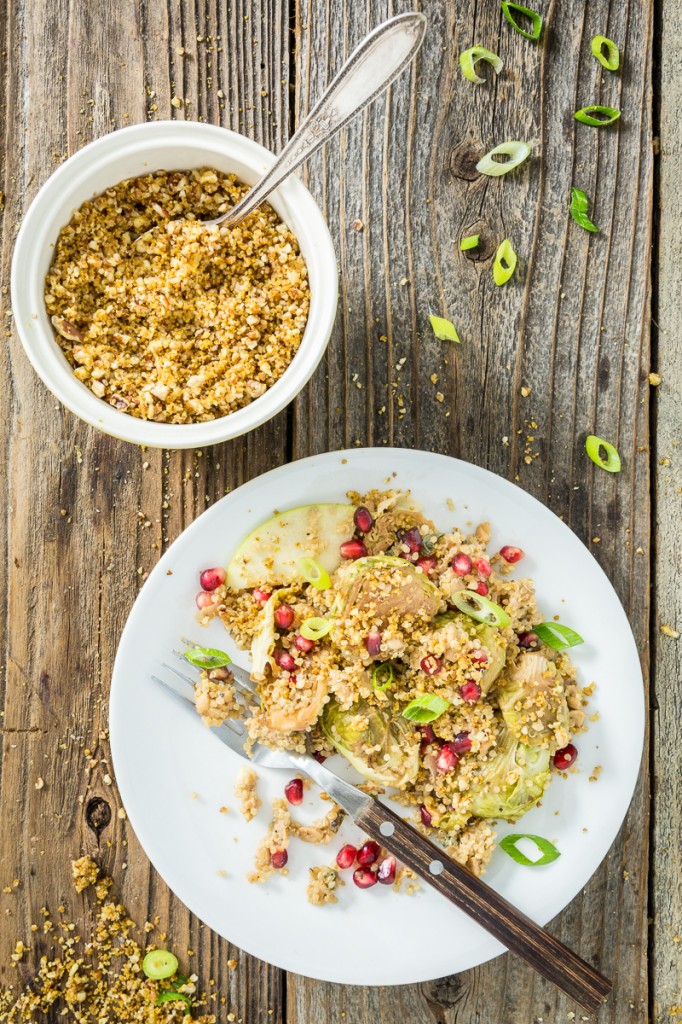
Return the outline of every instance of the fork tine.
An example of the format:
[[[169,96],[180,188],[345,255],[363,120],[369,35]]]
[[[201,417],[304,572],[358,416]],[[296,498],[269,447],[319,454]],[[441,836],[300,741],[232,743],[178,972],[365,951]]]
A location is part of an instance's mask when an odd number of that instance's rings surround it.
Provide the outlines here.
[[[166,681],[155,675],[150,676],[154,682],[162,686],[165,690],[171,694],[180,702],[184,705],[195,709],[194,701],[188,696],[181,693]]]
[[[164,662],[161,666],[171,672],[185,683],[192,688],[192,693],[194,690],[195,682],[188,676],[179,671],[178,669],[173,666],[169,664]]]
[[[248,670],[235,662],[231,662],[229,668],[237,682],[244,688],[256,695],[257,689],[256,684],[252,682]],[[198,643],[185,636],[180,638],[182,642],[189,647],[201,647]],[[173,653],[185,662],[186,660],[183,652],[174,651]]]

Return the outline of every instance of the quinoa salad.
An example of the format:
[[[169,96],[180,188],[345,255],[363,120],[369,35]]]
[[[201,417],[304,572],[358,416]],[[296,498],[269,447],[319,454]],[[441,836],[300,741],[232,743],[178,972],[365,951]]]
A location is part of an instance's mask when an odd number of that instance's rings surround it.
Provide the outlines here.
[[[179,424],[209,421],[236,411],[263,395],[284,373],[300,346],[309,312],[309,290],[306,266],[295,237],[267,202],[234,227],[203,224],[233,207],[249,188],[233,176],[204,168],[179,172],[159,172],[123,181],[81,206],[60,233],[45,284],[45,303],[59,344],[75,375],[98,397],[119,410],[142,419]]]
[[[567,650],[583,641],[573,630],[554,620],[546,622],[536,602],[533,582],[518,571],[525,552],[511,544],[489,553],[490,526],[483,522],[470,532],[444,528],[425,517],[409,493],[391,491],[349,492],[348,503],[310,505],[277,514],[245,538],[227,566],[202,570],[198,618],[204,626],[218,616],[235,644],[251,654],[251,673],[261,699],[246,722],[250,745],[313,753],[319,760],[339,753],[355,768],[367,792],[386,793],[404,806],[419,828],[440,843],[449,855],[481,875],[496,846],[495,820],[516,821],[540,802],[553,774],[566,772],[578,757],[573,737],[585,728],[588,687],[581,689]],[[197,709],[209,727],[241,714],[229,667],[203,671],[197,690]],[[382,870],[395,879],[377,843],[368,842],[358,852],[347,844],[338,853],[334,870],[355,866],[354,880],[362,889],[374,883]],[[283,867],[272,836],[289,815],[282,801],[260,854],[263,865]],[[284,794],[291,805],[302,799],[301,780],[292,780]],[[317,902],[334,902],[336,882],[316,897]]]

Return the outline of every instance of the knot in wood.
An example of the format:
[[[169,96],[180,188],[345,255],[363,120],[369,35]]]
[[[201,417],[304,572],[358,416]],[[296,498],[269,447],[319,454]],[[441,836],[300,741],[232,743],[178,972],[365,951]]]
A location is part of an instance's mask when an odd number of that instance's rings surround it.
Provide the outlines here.
[[[449,160],[449,168],[452,175],[460,180],[473,181],[479,178],[481,174],[476,170],[476,166],[483,152],[469,141],[464,141],[452,150]]]
[[[94,831],[97,836],[109,825],[112,815],[111,809],[108,803],[102,798],[97,796],[90,799],[85,810],[85,816],[88,826]]]

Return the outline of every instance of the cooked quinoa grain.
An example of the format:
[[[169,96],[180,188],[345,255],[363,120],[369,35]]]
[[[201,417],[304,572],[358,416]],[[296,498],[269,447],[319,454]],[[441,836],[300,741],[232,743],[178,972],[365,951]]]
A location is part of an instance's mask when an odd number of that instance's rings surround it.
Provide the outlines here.
[[[307,270],[296,239],[269,204],[263,205],[234,228],[205,225],[200,220],[214,218],[234,205],[248,189],[233,176],[205,168],[183,172],[160,172],[122,182],[81,206],[60,233],[46,281],[45,300],[59,343],[75,374],[100,399],[138,418],[178,424],[213,420],[244,407],[265,393],[285,372],[300,345],[309,311]]]

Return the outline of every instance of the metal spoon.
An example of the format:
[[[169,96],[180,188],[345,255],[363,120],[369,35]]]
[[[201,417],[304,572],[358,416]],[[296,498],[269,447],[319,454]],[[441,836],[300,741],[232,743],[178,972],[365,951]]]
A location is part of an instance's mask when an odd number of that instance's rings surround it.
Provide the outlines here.
[[[235,206],[218,218],[203,222],[210,225],[222,224],[233,227],[259,206],[282,181],[322,146],[358,113],[382,93],[409,64],[421,46],[427,25],[427,18],[419,12],[408,12],[393,17],[382,23],[369,33],[350,56],[316,105],[281,152],[272,166]]]

